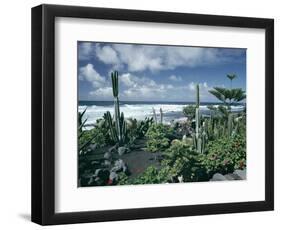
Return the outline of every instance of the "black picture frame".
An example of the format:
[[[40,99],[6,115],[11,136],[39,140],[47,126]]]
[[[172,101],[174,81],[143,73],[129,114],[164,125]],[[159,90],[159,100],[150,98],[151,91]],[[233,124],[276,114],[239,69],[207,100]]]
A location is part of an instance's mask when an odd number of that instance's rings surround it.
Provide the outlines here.
[[[273,210],[274,206],[274,20],[270,19],[193,14],[116,9],[54,5],[40,5],[32,8],[32,210],[32,221],[42,225],[65,224],[91,222],[125,220],[136,219],[202,215]],[[119,20],[145,22],[202,25],[265,29],[265,77],[265,119],[265,144],[265,201],[195,205],[147,208],[96,211],[61,213],[55,213],[55,107],[55,40],[55,17],[62,17]]]

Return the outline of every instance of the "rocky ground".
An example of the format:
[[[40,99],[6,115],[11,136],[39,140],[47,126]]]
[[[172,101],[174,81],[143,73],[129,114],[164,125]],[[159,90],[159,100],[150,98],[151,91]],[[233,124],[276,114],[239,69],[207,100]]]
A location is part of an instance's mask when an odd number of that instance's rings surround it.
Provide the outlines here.
[[[86,154],[78,157],[80,162],[79,167],[85,165],[85,168],[80,176],[79,182],[80,186],[92,186],[99,185],[114,184],[118,182],[118,173],[123,172],[130,178],[134,178],[144,172],[148,167],[153,165],[154,167],[159,168],[161,167],[162,153],[154,153],[146,151],[145,144],[145,140],[143,139],[137,141],[134,146],[129,149],[125,147],[111,146],[95,149],[95,146],[91,146],[92,150]],[[210,181],[221,181],[242,180],[246,180],[246,169],[242,170],[236,170],[232,173],[224,175],[218,173],[214,174]]]
[[[223,181],[240,180],[246,180],[246,174],[247,176],[246,169],[242,170],[236,170],[232,173],[227,174],[223,175],[218,173],[214,174],[211,180],[209,181]]]
[[[79,156],[80,166],[84,164],[88,166],[89,170],[86,170],[86,173],[81,173],[79,182],[81,186],[88,186],[101,185],[118,181],[118,173],[123,172],[130,178],[134,178],[145,171],[148,167],[153,165],[157,168],[160,167],[160,162],[162,158],[162,153],[153,153],[146,151],[145,146],[145,140],[138,140],[130,149],[123,147],[113,146],[109,147],[109,146],[97,149],[95,149],[95,146],[91,146],[92,150],[85,155]],[[91,169],[96,168],[92,171]]]

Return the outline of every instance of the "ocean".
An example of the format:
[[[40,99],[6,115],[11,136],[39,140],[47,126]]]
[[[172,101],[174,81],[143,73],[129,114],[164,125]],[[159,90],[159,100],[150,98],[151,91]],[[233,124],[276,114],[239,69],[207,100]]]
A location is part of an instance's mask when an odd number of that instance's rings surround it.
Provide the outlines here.
[[[125,118],[135,118],[138,120],[143,120],[147,117],[153,117],[153,108],[154,108],[158,117],[160,117],[160,108],[162,108],[163,114],[163,122],[169,124],[174,120],[183,118],[185,116],[182,112],[184,106],[191,105],[195,104],[191,102],[164,102],[160,101],[156,102],[138,101],[120,101],[120,112],[124,113]],[[114,105],[113,101],[79,101],[78,110],[79,112],[83,112],[87,108],[84,118],[87,118],[86,126],[91,126],[96,123],[96,120],[103,117],[104,113],[108,111],[113,115],[114,113]],[[210,110],[206,107],[209,105],[217,106],[220,104],[218,103],[204,102],[200,104],[200,110],[201,114],[206,115],[210,114]],[[237,112],[243,111],[245,105],[241,104],[236,104],[231,107],[232,111]]]

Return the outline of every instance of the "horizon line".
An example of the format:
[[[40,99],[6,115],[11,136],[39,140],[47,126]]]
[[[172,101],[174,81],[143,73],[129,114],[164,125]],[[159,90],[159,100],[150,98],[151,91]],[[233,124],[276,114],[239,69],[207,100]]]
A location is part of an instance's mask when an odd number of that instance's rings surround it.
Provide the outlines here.
[[[166,103],[171,102],[181,102],[194,103],[194,104],[197,102],[191,101],[166,101],[156,100],[152,101],[142,100],[143,101],[137,100],[119,100],[119,102],[168,102]],[[80,103],[80,101],[89,102],[114,102],[114,100],[78,100]],[[217,101],[202,101],[199,103],[217,103],[224,104],[223,102]],[[245,102],[241,101],[242,102],[235,102],[238,103],[246,103],[246,100]],[[234,101],[233,103],[235,103]]]

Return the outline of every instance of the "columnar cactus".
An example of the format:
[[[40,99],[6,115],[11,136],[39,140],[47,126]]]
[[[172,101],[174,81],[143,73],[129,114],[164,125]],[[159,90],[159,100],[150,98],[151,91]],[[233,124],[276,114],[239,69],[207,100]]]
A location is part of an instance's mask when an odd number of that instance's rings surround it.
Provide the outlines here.
[[[160,109],[160,122],[162,125],[163,121],[163,112],[161,107]]]
[[[156,112],[154,108],[152,108],[154,121],[157,125],[157,117]]]
[[[195,135],[193,135],[193,140],[194,146],[197,152],[200,153],[204,153],[205,151],[206,141],[207,143],[208,137],[207,132],[208,132],[207,128],[208,130],[207,123],[206,125],[204,121],[201,127],[200,126],[201,122],[200,115],[200,91],[199,86],[197,83],[196,90],[196,102],[195,121],[196,125],[195,130]]]
[[[199,109],[200,103],[200,98],[199,93],[200,95],[199,86],[197,83],[196,88],[196,110],[195,114],[196,130],[195,129],[196,142],[197,150],[199,150],[199,145],[201,144],[201,140],[199,138],[199,134],[200,118],[200,113]]]
[[[122,111],[121,115],[120,120],[121,136],[122,134],[121,139],[121,143],[124,143],[126,141],[127,129],[127,125],[124,117],[124,113]]]
[[[230,113],[228,116],[228,121],[227,128],[228,134],[227,132],[229,138],[230,137],[232,136],[233,126],[233,114]]]
[[[197,84],[196,87],[196,107],[199,108],[200,104],[200,93],[199,84]]]
[[[115,127],[114,127],[111,115],[109,111],[108,111],[104,114],[104,118],[108,125],[109,129],[109,131],[111,138],[114,142],[118,142],[118,138]]]
[[[118,77],[118,73],[119,72],[115,71],[111,73],[112,85],[113,94],[114,100],[114,104],[115,114],[114,112],[115,118],[115,125],[119,142],[121,139],[122,133],[120,125],[120,112],[119,99],[118,94],[119,94]]]

